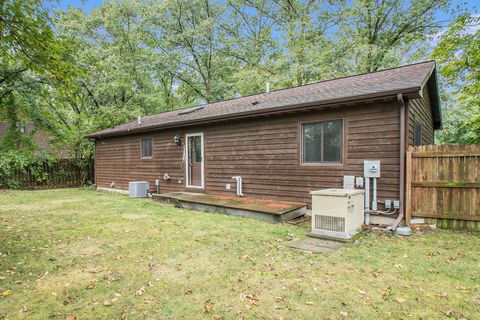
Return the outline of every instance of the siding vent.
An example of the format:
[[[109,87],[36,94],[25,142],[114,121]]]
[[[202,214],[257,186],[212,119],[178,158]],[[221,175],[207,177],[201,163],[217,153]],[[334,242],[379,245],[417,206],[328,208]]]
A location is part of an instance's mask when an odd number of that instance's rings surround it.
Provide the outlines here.
[[[314,221],[315,229],[320,229],[338,232],[345,232],[345,218],[341,217],[328,216],[318,215],[314,215],[315,220]]]

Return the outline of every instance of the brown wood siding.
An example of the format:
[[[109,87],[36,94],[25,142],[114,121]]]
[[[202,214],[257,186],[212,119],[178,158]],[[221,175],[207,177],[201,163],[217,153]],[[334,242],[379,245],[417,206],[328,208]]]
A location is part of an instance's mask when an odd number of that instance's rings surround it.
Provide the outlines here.
[[[185,144],[185,133],[203,132],[205,140],[205,190],[192,189],[187,191],[217,194],[235,195],[235,181],[232,177],[238,175],[243,176],[243,192],[245,196],[295,201],[310,202],[309,191],[324,188],[342,188],[344,175],[363,176],[363,160],[381,160],[382,177],[378,181],[378,199],[399,199],[399,159],[400,133],[399,106],[395,102],[344,108],[339,111],[319,111],[228,122],[180,129],[159,131],[154,133],[124,136],[101,139],[96,141],[96,181],[98,186],[109,187],[113,181],[116,188],[127,189],[129,181],[148,180],[153,191],[155,178],[161,179],[160,192],[185,191],[185,171],[183,155],[184,146],[179,147],[174,144],[173,137],[180,133]],[[344,151],[342,164],[318,165],[300,165],[300,133],[302,122],[343,119],[344,125]],[[140,159],[140,138],[153,137],[153,159]],[[162,179],[166,172],[172,179],[168,181]],[[231,183],[231,190],[226,190],[226,183]]]
[[[428,145],[434,143],[434,134],[433,123],[432,110],[431,110],[429,94],[426,86],[423,91],[423,98],[414,99],[408,100],[408,111],[409,115],[408,128],[408,145],[412,146],[414,145],[415,137],[414,138],[415,121],[419,121],[422,125],[422,145]]]

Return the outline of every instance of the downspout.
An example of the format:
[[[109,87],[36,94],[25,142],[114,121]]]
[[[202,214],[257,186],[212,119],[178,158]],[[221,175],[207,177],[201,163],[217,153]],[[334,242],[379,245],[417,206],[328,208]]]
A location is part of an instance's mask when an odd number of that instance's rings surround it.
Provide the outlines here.
[[[407,142],[407,132],[408,126],[407,122],[408,120],[407,107],[404,100],[403,96],[401,93],[397,95],[397,99],[400,104],[400,183],[399,187],[400,195],[400,201],[399,214],[397,218],[390,228],[395,231],[398,226],[404,218],[405,204],[405,158]]]

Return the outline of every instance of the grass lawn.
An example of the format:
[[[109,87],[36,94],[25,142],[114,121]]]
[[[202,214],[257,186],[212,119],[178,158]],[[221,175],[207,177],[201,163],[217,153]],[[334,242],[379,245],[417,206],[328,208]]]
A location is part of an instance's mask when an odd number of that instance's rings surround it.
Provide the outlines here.
[[[370,233],[360,236],[358,244],[350,244],[331,254],[311,255],[284,247],[290,237],[304,237],[309,225],[272,224],[251,219],[188,211],[160,205],[146,199],[141,200],[87,190],[70,189],[42,191],[0,191],[0,319],[295,319],[368,319],[401,318],[428,319],[457,318],[480,319],[480,236],[476,234],[442,231],[415,234],[407,238]]]

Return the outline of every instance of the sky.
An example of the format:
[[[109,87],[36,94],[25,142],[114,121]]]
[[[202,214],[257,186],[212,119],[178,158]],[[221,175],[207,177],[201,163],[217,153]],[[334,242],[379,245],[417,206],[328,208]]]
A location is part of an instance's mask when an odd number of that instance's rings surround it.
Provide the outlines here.
[[[86,10],[90,10],[101,5],[105,1],[97,0],[66,0],[62,1],[60,0],[56,6],[61,9],[66,9],[70,6],[77,7],[81,7]],[[452,3],[452,7],[455,7],[459,3],[465,3],[472,13],[473,14],[478,13],[478,7],[476,11],[473,8],[480,5],[479,0],[465,0],[461,1],[455,0]],[[449,18],[444,14],[439,14],[439,20],[443,20]]]

